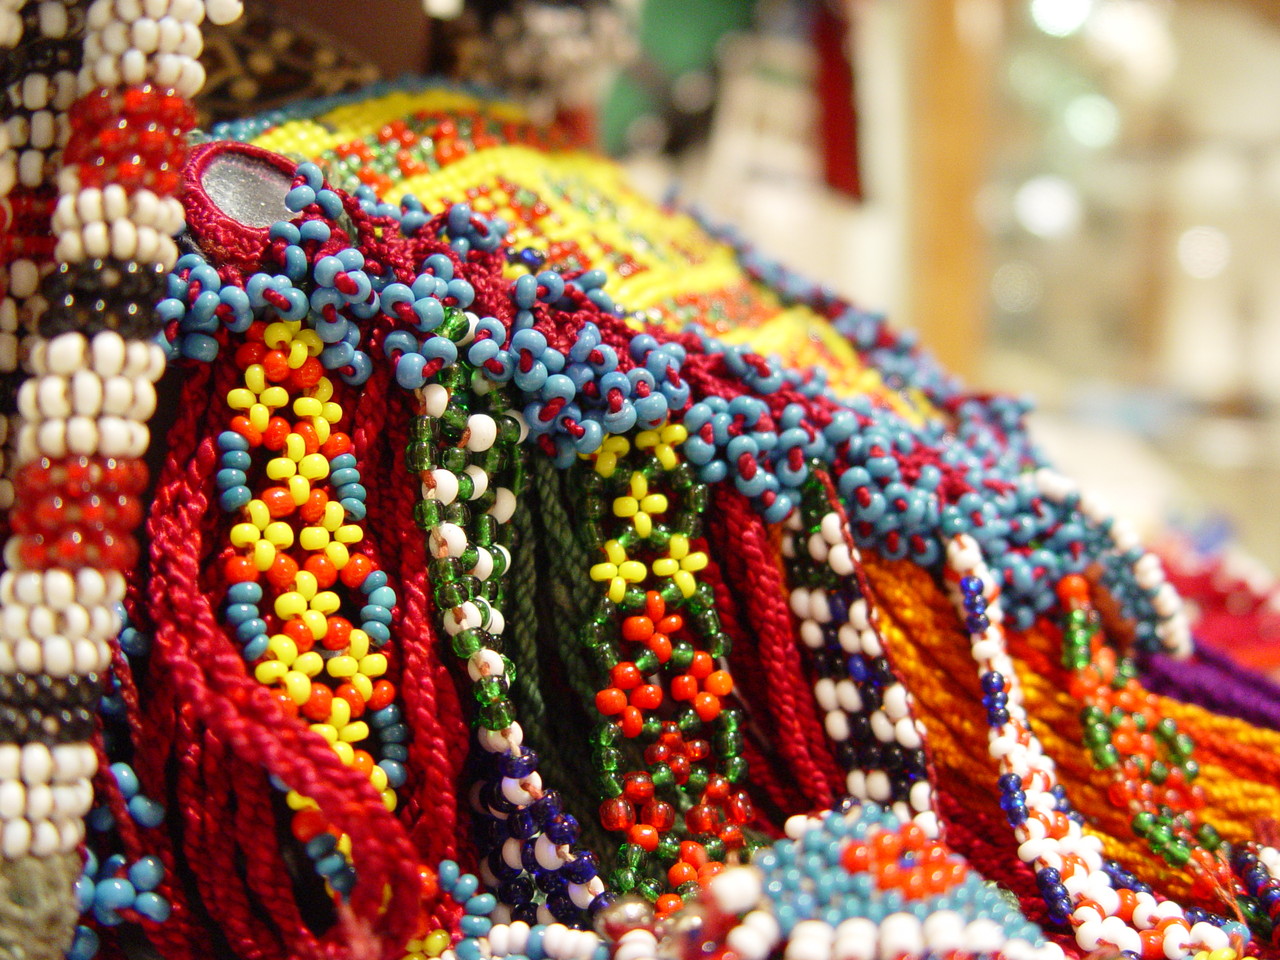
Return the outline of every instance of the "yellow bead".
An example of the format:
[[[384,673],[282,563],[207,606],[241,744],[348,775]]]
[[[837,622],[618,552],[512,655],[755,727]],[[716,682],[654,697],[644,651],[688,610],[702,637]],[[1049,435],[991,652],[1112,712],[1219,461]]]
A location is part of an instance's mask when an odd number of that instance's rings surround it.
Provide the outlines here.
[[[329,532],[321,526],[309,526],[303,528],[299,535],[299,542],[303,549],[309,551],[317,551],[324,550],[329,543]]]
[[[332,591],[321,591],[310,600],[310,604],[313,609],[327,615],[336,613],[339,609],[341,605],[341,601],[338,595]]]
[[[236,523],[231,529],[229,535],[232,545],[238,547],[244,547],[259,540],[261,533],[258,527],[252,523]]]
[[[312,686],[309,678],[297,670],[292,670],[283,677],[284,688],[294,703],[301,706],[309,700]]]
[[[261,393],[266,387],[265,368],[260,364],[252,364],[244,370],[244,379],[246,387],[255,394]]]
[[[288,359],[288,364],[291,369],[299,369],[308,357],[308,349],[306,344],[296,338],[290,347]]]
[[[317,453],[303,456],[298,464],[298,472],[311,481],[325,479],[329,474],[329,463],[323,454]]]
[[[676,573],[679,569],[679,563],[677,560],[667,557],[655,560],[652,564],[653,573],[658,576],[670,577]]]
[[[691,597],[696,591],[696,581],[692,574],[686,570],[681,570],[674,575],[672,579],[685,597]]]
[[[314,574],[306,570],[300,570],[295,576],[294,589],[309,601],[314,597],[318,589],[318,582]]]
[[[261,572],[268,571],[274,562],[276,555],[276,548],[267,540],[259,539],[253,546],[253,560],[256,569]]]
[[[646,577],[646,571],[643,563],[632,560],[628,560],[618,566],[618,575],[628,582],[637,583],[641,582]]]
[[[299,593],[291,591],[283,593],[275,599],[274,608],[276,615],[283,620],[291,619],[299,616],[308,609],[307,601]]]
[[[284,322],[277,321],[268,325],[264,331],[264,341],[269,349],[279,349],[293,338],[292,332]]]
[[[340,571],[345,567],[349,560],[349,552],[344,543],[331,542],[325,549],[325,555],[334,565],[336,569]]]
[[[374,765],[370,772],[370,782],[376,790],[380,792],[388,787],[387,776],[385,770],[379,766]]]
[[[260,530],[264,529],[270,522],[270,513],[265,503],[259,499],[253,499],[246,507],[249,520]]]
[[[351,712],[350,704],[341,697],[334,697],[331,704],[331,711],[327,722],[340,731],[351,722]]]
[[[294,535],[292,527],[284,521],[276,521],[268,524],[262,535],[278,549],[286,549],[293,545]]]
[[[337,851],[345,856],[350,857],[352,850],[352,843],[349,835],[344,833],[339,835],[337,846]]]
[[[294,338],[296,341],[304,344],[310,356],[318,356],[322,351],[325,345],[317,332],[311,329],[302,329],[295,333]]]
[[[385,655],[381,653],[371,653],[360,659],[359,672],[367,676],[376,678],[385,674],[387,670],[387,659]]]
[[[426,951],[430,957],[439,957],[450,944],[451,940],[450,935],[444,929],[437,929],[429,934],[425,942],[425,947]]]
[[[356,721],[348,724],[339,730],[339,739],[349,743],[358,743],[368,738],[369,734],[369,726],[363,721]]]
[[[333,394],[333,386],[331,381],[326,377],[322,376],[313,389],[313,394],[322,404],[329,401]]]
[[[1221,948],[1216,950],[1210,951],[1207,960],[1236,960],[1237,954],[1235,950],[1230,948]]]
[[[367,701],[371,699],[373,692],[373,685],[370,678],[362,674],[356,674],[350,678],[350,682],[360,696],[362,700]]]
[[[276,659],[287,666],[292,666],[298,655],[298,650],[294,641],[285,634],[276,634],[269,639],[268,650]]]
[[[358,663],[354,657],[344,655],[330,658],[326,665],[326,669],[330,676],[337,678],[343,678],[355,675],[358,670]]]
[[[346,544],[351,544],[360,542],[364,536],[363,531],[358,525],[352,524],[345,524],[337,529],[334,533],[334,539]]]
[[[369,638],[367,633],[361,629],[354,628],[350,631],[347,653],[359,660],[363,659],[368,653],[369,645]]]
[[[266,468],[267,476],[273,480],[284,480],[295,475],[298,467],[294,461],[285,457],[276,457],[269,461]]]
[[[247,410],[257,402],[257,398],[254,392],[246,388],[236,388],[229,391],[226,397],[226,402],[232,409],[241,410]]]
[[[300,794],[294,790],[289,790],[286,795],[286,803],[290,810],[297,811],[316,808],[318,805],[311,799]]]
[[[300,654],[293,664],[294,669],[311,678],[318,676],[324,668],[324,660],[315,650]]]
[[[326,503],[321,525],[330,532],[336,531],[342,524],[345,519],[345,511],[340,502],[331,500]]]
[[[338,735],[337,731],[332,725],[325,723],[315,723],[310,725],[310,729],[331,744],[338,740]]]
[[[287,665],[277,660],[270,660],[259,663],[255,668],[255,677],[260,684],[267,685],[273,685],[287,674],[289,669]]]
[[[267,428],[270,418],[270,412],[267,406],[261,403],[255,403],[249,409],[248,414],[248,418],[252,427],[260,432],[264,432]]]
[[[345,765],[350,766],[354,764],[355,757],[353,748],[351,744],[341,740],[337,740],[331,744],[333,751]]]
[[[311,490],[310,482],[304,477],[296,475],[288,478],[287,487],[291,497],[295,505],[300,506],[306,502],[309,497]]]
[[[309,631],[314,640],[318,640],[322,639],[328,631],[328,621],[324,614],[313,609],[303,613],[300,618]]]
[[[394,812],[398,803],[397,798],[393,790],[386,789],[381,792],[382,801],[388,812]]]
[[[267,407],[278,408],[286,406],[289,401],[288,392],[284,387],[278,386],[272,386],[263,391],[259,396],[259,402]]]
[[[321,416],[316,416],[309,419],[316,432],[318,442],[322,444],[326,442],[331,436],[331,424]]]
[[[295,400],[293,406],[293,410],[296,416],[300,418],[321,416],[323,404],[317,399],[310,397],[302,397]]]
[[[286,438],[284,454],[292,460],[296,462],[300,461],[306,455],[305,442],[301,436],[295,433],[290,433]]]
[[[323,408],[322,417],[331,424],[335,424],[341,420],[342,416],[342,409],[340,405],[332,402],[325,402]]]

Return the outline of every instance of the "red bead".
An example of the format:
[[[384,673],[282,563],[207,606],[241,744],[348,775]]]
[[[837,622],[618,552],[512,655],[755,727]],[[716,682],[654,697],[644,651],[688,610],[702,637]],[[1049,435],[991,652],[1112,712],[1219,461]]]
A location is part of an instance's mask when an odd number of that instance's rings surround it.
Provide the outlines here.
[[[294,512],[296,505],[290,492],[285,487],[276,486],[268,488],[261,493],[260,498],[267,507],[270,516],[274,519],[279,519],[287,516]]]
[[[369,558],[361,554],[352,554],[341,571],[339,575],[344,585],[353,588],[358,588],[373,569],[373,563]],[[306,506],[311,507],[310,500]]]
[[[644,758],[647,764],[652,765],[663,762],[667,762],[670,758],[672,753],[669,747],[660,743],[656,743],[649,746],[645,749]]]
[[[267,580],[276,590],[283,591],[292,589],[298,570],[298,564],[286,554],[278,552],[267,572]]]
[[[278,451],[283,449],[291,429],[289,423],[283,417],[274,416],[269,419],[268,425],[262,436],[263,445],[269,450]]]
[[[321,683],[313,683],[308,701],[302,706],[302,714],[314,722],[326,722],[332,711],[333,692],[328,687]]]
[[[707,804],[700,803],[689,809],[685,815],[686,826],[691,834],[698,835],[712,833],[716,830],[720,823],[719,810]]]
[[[681,674],[671,680],[671,694],[674,700],[680,702],[692,700],[698,694],[698,687],[697,680],[689,674]]]
[[[728,779],[720,774],[712,774],[708,779],[704,791],[705,800],[717,803],[726,799],[730,795],[731,785]]]
[[[701,867],[710,861],[705,847],[700,842],[685,840],[680,842],[680,859],[697,867]]]
[[[390,705],[394,701],[396,694],[396,688],[390,680],[380,679],[374,682],[372,694],[368,703],[368,709],[376,711]]]
[[[717,833],[717,835],[726,848],[730,850],[740,849],[745,843],[745,836],[741,828],[733,824],[727,824],[720,827]]]
[[[622,712],[627,705],[626,695],[622,690],[616,687],[609,687],[598,692],[595,697],[595,706],[600,713],[606,716],[614,716]]]
[[[622,634],[625,639],[632,642],[644,642],[654,635],[654,624],[648,617],[634,616],[624,619],[622,626]]]
[[[683,883],[696,881],[698,876],[697,869],[693,865],[680,861],[676,861],[668,870],[668,881],[671,886],[677,887]]]
[[[636,824],[635,808],[623,797],[616,797],[603,801],[599,808],[600,822],[605,829],[611,831],[628,831]]]
[[[643,803],[654,797],[655,787],[650,775],[645,772],[628,772],[624,778],[624,796],[634,803]]]
[[[703,684],[704,689],[718,697],[727,696],[733,689],[733,681],[731,676],[726,670],[717,670],[708,675]]]
[[[648,852],[652,852],[657,849],[660,839],[658,831],[650,825],[637,823],[628,829],[628,841]]]
[[[291,825],[291,830],[294,836],[302,843],[306,843],[326,830],[328,826],[326,819],[318,809],[303,809],[294,814]]]
[[[242,556],[233,556],[228,558],[224,565],[224,576],[228,583],[255,582],[258,577],[258,572],[251,558]]]
[[[349,620],[339,616],[330,616],[327,622],[328,626],[325,634],[321,641],[326,649],[335,651],[344,649],[349,646],[351,632],[353,628]]]
[[[721,713],[721,702],[714,694],[705,692],[697,695],[694,700],[694,708],[700,719],[704,722],[708,722],[716,718]]]
[[[661,705],[663,698],[662,688],[655,684],[644,684],[633,691],[629,699],[632,705],[642,710],[653,710]]]
[[[661,800],[654,799],[645,804],[640,813],[640,821],[647,824],[664,833],[672,829],[675,823],[676,811],[671,804]]]
[[[314,554],[305,561],[304,568],[315,576],[320,589],[328,589],[337,581],[338,573],[333,563],[325,556],[321,554]],[[329,624],[332,628],[332,617]]]
[[[673,754],[668,761],[668,765],[672,772],[674,781],[678,784],[681,785],[688,781],[691,771],[691,764],[687,757],[682,754]]]
[[[611,681],[613,686],[625,691],[634,689],[640,686],[643,678],[639,670],[633,662],[626,661],[616,664],[611,671]]]
[[[320,452],[330,459],[350,451],[353,445],[350,438],[347,434],[339,432],[333,432],[320,448]]]
[[[710,654],[704,651],[695,651],[688,673],[700,680],[708,677],[712,672],[714,668],[714,661]]]
[[[621,713],[620,724],[623,734],[628,738],[633,739],[642,733],[644,721],[642,712],[634,706],[627,706]]]
[[[366,702],[353,684],[346,682],[338,687],[335,696],[347,702],[350,708],[350,715],[352,719],[357,719],[364,714],[366,707]]]

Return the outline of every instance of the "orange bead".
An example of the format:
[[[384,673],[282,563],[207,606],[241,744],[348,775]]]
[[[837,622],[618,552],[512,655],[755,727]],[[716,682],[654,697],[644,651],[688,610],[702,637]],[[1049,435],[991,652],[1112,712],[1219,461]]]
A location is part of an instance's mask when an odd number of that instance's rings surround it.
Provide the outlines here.
[[[298,811],[294,814],[291,824],[291,832],[301,842],[306,843],[328,829],[327,820],[319,810],[313,808]]]
[[[275,689],[270,692],[286,716],[295,717],[298,715],[298,707],[291,697],[286,691],[279,689]]]
[[[698,651],[694,653],[688,672],[693,676],[700,680],[708,677],[714,668],[714,660],[706,651]]]
[[[363,775],[368,776],[374,765],[373,757],[367,751],[361,750],[354,750],[351,767]]]
[[[622,626],[622,632],[624,639],[633,642],[643,642],[649,639],[654,633],[654,624],[648,617],[634,616],[624,620]]]
[[[1060,600],[1066,607],[1075,608],[1088,604],[1090,597],[1090,587],[1088,581],[1082,576],[1078,574],[1070,574],[1060,579],[1057,588],[1057,593]]]
[[[691,700],[698,694],[697,680],[689,674],[683,674],[671,679],[671,694],[674,700],[681,702]]]
[[[337,580],[338,572],[332,561],[322,554],[317,553],[311,555],[304,564],[304,569],[313,574],[320,589],[326,589],[332,586]]]
[[[231,421],[230,426],[231,430],[244,437],[252,447],[260,446],[263,441],[263,434],[253,426],[246,416],[236,416]]]
[[[333,692],[321,683],[312,683],[311,693],[309,698],[302,708],[302,714],[314,722],[321,723],[327,721],[332,711]]]
[[[667,879],[671,886],[676,887],[683,883],[696,881],[698,877],[698,869],[691,864],[682,861],[678,861],[668,869]]]
[[[731,675],[726,670],[717,670],[708,675],[703,684],[705,690],[719,697],[727,696],[733,690],[733,681]]]
[[[350,622],[345,618],[337,616],[330,616],[327,621],[328,627],[324,636],[321,641],[325,648],[331,650],[342,650],[348,647],[350,640],[350,635],[353,628]]]
[[[291,494],[285,487],[273,486],[263,491],[260,497],[268,509],[270,516],[275,519],[283,518],[291,514],[296,509],[296,505]]]
[[[358,588],[373,569],[372,561],[362,554],[352,554],[340,572],[340,578],[345,586]]]
[[[290,431],[289,423],[283,417],[275,416],[270,418],[267,428],[263,433],[263,444],[267,449],[275,451],[283,449]]]
[[[315,428],[309,422],[303,421],[294,425],[293,432],[301,437],[304,442],[305,454],[311,454],[316,453],[319,449],[319,440]]]
[[[310,629],[301,619],[291,619],[282,626],[282,632],[292,640],[300,653],[304,653],[312,649],[315,641]]]
[[[630,828],[627,833],[629,842],[649,852],[656,850],[660,840],[660,835],[656,828],[642,823],[637,823]]]
[[[332,432],[329,437],[320,447],[320,452],[330,459],[352,450],[352,441],[346,433],[338,432]]]
[[[598,692],[595,697],[595,704],[598,711],[605,716],[613,716],[622,712],[627,705],[627,699],[625,693],[617,687],[609,687]]]
[[[630,695],[630,701],[631,705],[642,710],[653,710],[662,704],[663,696],[662,688],[655,684],[645,684],[636,688]]]
[[[307,500],[301,507],[300,512],[303,520],[311,524],[317,523],[323,518],[326,506],[329,500],[328,494],[321,490],[315,489],[310,492]]]
[[[675,911],[680,909],[683,905],[683,900],[679,895],[667,893],[659,896],[655,903],[655,912],[658,917],[664,917]]]
[[[643,730],[644,721],[642,712],[636,707],[628,705],[622,712],[620,719],[620,726],[625,737],[633,739],[639,736]]]
[[[283,591],[292,589],[298,570],[298,565],[290,556],[278,552],[266,574],[269,582],[276,590]]]
[[[710,860],[704,845],[696,841],[686,840],[680,842],[680,859],[700,868]]]
[[[628,661],[617,663],[611,670],[611,681],[614,686],[622,690],[633,690],[641,685],[643,678],[635,663]]]
[[[378,710],[390,705],[396,698],[396,687],[390,680],[380,679],[373,683],[373,691],[367,705],[370,710]]]
[[[653,652],[659,663],[665,663],[669,661],[672,655],[673,650],[671,640],[664,634],[657,633],[653,635],[647,643],[648,648]]]
[[[287,354],[280,350],[268,350],[263,358],[262,363],[267,379],[276,383],[283,381],[289,376],[290,370]]]
[[[348,682],[340,685],[336,691],[336,696],[348,703],[352,719],[357,719],[365,712],[366,702],[354,685]]]
[[[255,582],[258,577],[258,572],[252,559],[244,556],[233,556],[228,558],[224,565],[224,576],[228,583]]]
[[[718,697],[711,693],[704,692],[698,694],[694,699],[694,710],[703,722],[708,722],[716,718],[721,713],[721,703]]]
[[[703,884],[707,883],[710,879],[722,872],[725,868],[725,864],[715,861],[711,861],[704,864],[698,868],[698,881]]]

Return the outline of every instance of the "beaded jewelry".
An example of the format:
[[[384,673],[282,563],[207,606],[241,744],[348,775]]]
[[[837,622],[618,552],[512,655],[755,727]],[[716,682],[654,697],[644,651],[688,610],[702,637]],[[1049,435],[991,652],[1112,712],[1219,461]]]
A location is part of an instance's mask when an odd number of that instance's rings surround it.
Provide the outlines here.
[[[508,107],[432,85],[385,86],[222,128],[238,140],[185,149],[203,17],[227,19],[239,4],[180,0],[97,0],[84,10],[83,62],[49,229],[30,221],[31,244],[64,262],[43,280],[42,312],[21,393],[13,532],[0,585],[5,743],[0,745],[0,881],[12,902],[43,883],[49,957],[72,944],[72,900],[86,911],[70,951],[79,960],[143,934],[165,955],[458,958],[898,960],[949,953],[1041,960],[1103,948],[1140,960],[1271,956],[1280,907],[1279,856],[1256,821],[1280,801],[1280,736],[1265,707],[1222,705],[1218,714],[1144,691],[1141,664],[1190,653],[1188,623],[1158,565],[1126,528],[1045,468],[1022,427],[1023,403],[969,395],[880,320],[627,192],[607,164],[567,152]],[[153,498],[141,461],[166,355],[184,367]],[[63,5],[40,3],[41,17],[0,20],[0,36],[20,38]],[[1147,660],[1134,668],[1102,640],[1129,635]],[[973,873],[951,848],[1018,898],[1023,914]],[[1248,677],[1193,659],[1188,666],[1244,686]],[[90,714],[100,690],[106,734],[97,748]],[[149,541],[141,558],[132,534],[145,516]],[[91,856],[78,853],[89,811]],[[1100,782],[1093,761],[1121,774]]]

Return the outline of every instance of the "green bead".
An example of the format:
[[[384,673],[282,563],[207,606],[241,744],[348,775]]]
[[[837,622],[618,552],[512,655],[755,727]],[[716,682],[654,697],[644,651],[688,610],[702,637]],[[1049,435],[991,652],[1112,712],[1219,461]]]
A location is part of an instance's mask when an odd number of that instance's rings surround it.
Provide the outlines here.
[[[466,504],[460,501],[455,501],[442,507],[442,517],[444,521],[454,523],[466,529],[469,525],[470,517],[470,512]]]
[[[433,469],[436,465],[437,459],[434,446],[430,441],[415,441],[406,446],[405,453],[405,460],[406,466],[410,473],[418,474],[423,471]]]
[[[1159,739],[1167,742],[1176,737],[1178,731],[1176,722],[1171,718],[1165,717],[1158,722],[1153,732],[1155,736]]]
[[[414,505],[413,512],[415,525],[425,531],[438,526],[441,521],[441,503],[436,500],[419,500]]]
[[[678,837],[668,834],[661,838],[655,852],[656,856],[667,863],[674,862],[679,856],[680,852],[680,841]]]
[[[737,784],[742,782],[745,778],[748,772],[748,764],[744,757],[735,755],[724,759],[721,766],[725,776],[729,779],[731,783]]]
[[[485,704],[490,703],[502,698],[505,694],[507,687],[506,681],[495,677],[484,677],[474,683],[473,694],[478,703]]]
[[[652,902],[656,902],[657,898],[664,892],[665,885],[660,881],[652,879],[645,879],[638,883],[635,890]]]
[[[1172,831],[1166,824],[1157,824],[1151,829],[1147,835],[1147,839],[1153,848],[1163,848],[1167,846],[1172,839]]]
[[[491,703],[485,704],[479,709],[479,718],[482,725],[491,730],[502,730],[510,727],[515,718],[514,706],[508,699],[502,698]]]
[[[1222,839],[1216,830],[1211,824],[1203,823],[1196,832],[1197,839],[1201,845],[1211,852],[1216,851],[1222,844]]]
[[[686,640],[675,640],[672,646],[672,655],[669,662],[674,669],[682,672],[688,668],[692,662],[695,650],[692,644]]]
[[[620,865],[634,870],[642,864],[647,853],[640,846],[630,843],[624,843],[619,846],[618,857],[618,861]]]
[[[723,841],[716,837],[712,837],[705,842],[704,846],[708,855],[711,860],[722,861],[725,855],[725,849]]]
[[[636,657],[634,662],[641,673],[647,675],[658,669],[659,665],[658,659],[652,650],[646,649]]]
[[[637,885],[637,876],[634,870],[622,866],[610,872],[608,881],[610,889],[618,893],[628,893]]]
[[[692,902],[698,897],[701,892],[701,885],[696,881],[689,881],[678,886],[675,892],[681,896],[687,902]]]
[[[614,744],[622,735],[618,726],[608,721],[603,721],[596,726],[589,736],[589,741],[593,747],[602,747]]]
[[[1200,765],[1195,759],[1186,759],[1182,766],[1187,783],[1193,782],[1200,775]]]
[[[597,799],[602,800],[614,798],[622,794],[624,787],[623,778],[615,774],[603,773],[597,773]]]
[[[1166,782],[1169,772],[1168,767],[1162,762],[1158,760],[1153,760],[1150,765],[1150,769],[1148,775],[1152,782],[1157,785],[1162,785]]]
[[[1075,629],[1080,630],[1088,625],[1088,611],[1081,609],[1073,609],[1067,615],[1066,619],[1068,624]]]
[[[743,720],[743,714],[739,709],[734,708],[723,709],[717,720],[717,724],[720,729],[726,731],[739,731]]]
[[[451,583],[458,580],[463,576],[464,570],[456,558],[442,557],[432,559],[429,564],[428,575],[432,584],[437,586],[444,583]]]
[[[460,493],[462,488],[463,478],[470,479],[465,473],[465,468],[469,465],[467,452],[463,448],[451,447],[442,452],[440,458],[442,468],[448,470],[457,475]]]
[[[484,451],[475,458],[474,462],[491,478],[497,474],[504,466],[506,459],[506,453],[499,447],[495,445]]]
[[[411,417],[409,428],[410,440],[415,442],[436,440],[435,423],[435,418],[424,416]]]
[[[1145,811],[1141,811],[1133,815],[1131,822],[1131,828],[1137,836],[1145,837],[1156,825],[1155,818],[1150,812]]]
[[[1108,743],[1092,750],[1095,765],[1102,769],[1108,769],[1116,765],[1121,761],[1117,750]]]
[[[600,768],[606,772],[613,773],[617,771],[622,762],[622,752],[612,747],[608,747],[600,750],[598,754],[594,757],[595,761]]]
[[[464,629],[451,638],[451,645],[455,655],[461,658],[468,658],[482,649],[483,645],[482,635],[476,629]]]
[[[1191,856],[1191,848],[1183,841],[1179,839],[1174,839],[1166,848],[1164,852],[1165,859],[1173,865],[1180,867],[1186,864],[1189,860]]]
[[[730,655],[732,648],[732,642],[731,638],[727,633],[720,631],[708,637],[707,642],[707,652],[716,659]]]
[[[1194,741],[1192,737],[1184,733],[1177,734],[1170,746],[1171,753],[1175,754],[1179,758],[1185,758],[1189,757],[1193,754],[1195,747]]]
[[[462,570],[471,570],[475,568],[479,560],[479,554],[477,549],[474,545],[468,544],[464,549],[461,555],[457,558],[459,566]]]
[[[662,725],[661,719],[655,715],[651,714],[645,718],[642,728],[642,734],[647,739],[654,739],[661,733]]]
[[[434,333],[445,336],[454,341],[461,340],[469,330],[469,322],[464,311],[456,307],[446,307],[445,312],[445,318]]]
[[[654,784],[658,787],[663,787],[671,785],[674,781],[674,777],[670,767],[664,762],[660,762],[650,766],[650,774]]]
[[[471,598],[471,591],[465,588],[462,581],[439,585],[436,591],[437,605],[449,609],[459,606]]]
[[[676,715],[676,722],[682,733],[689,733],[700,729],[702,723],[701,719],[692,707],[682,707]]]
[[[683,789],[686,793],[695,796],[700,795],[706,785],[709,775],[707,770],[703,767],[699,765],[694,767],[690,772]]]
[[[464,500],[470,500],[474,492],[474,482],[472,477],[468,474],[464,472],[456,472],[458,487],[458,497]]]

